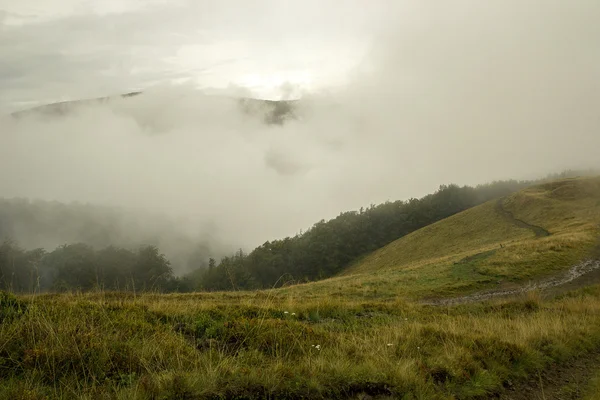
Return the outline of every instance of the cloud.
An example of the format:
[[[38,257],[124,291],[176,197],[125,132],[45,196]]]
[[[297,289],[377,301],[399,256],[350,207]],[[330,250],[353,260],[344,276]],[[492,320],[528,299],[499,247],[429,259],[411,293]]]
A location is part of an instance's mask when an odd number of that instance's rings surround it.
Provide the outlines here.
[[[4,95],[0,107],[10,111],[14,101],[35,100],[41,102],[55,100],[103,96],[137,89],[162,81],[190,75],[190,70],[174,70],[165,58],[176,53],[177,47],[193,39],[174,35],[177,31],[175,21],[167,19],[161,20],[160,10],[152,8],[144,12],[99,15],[95,14],[85,14],[46,20],[33,24],[3,27],[0,42],[3,52],[0,69],[3,78],[0,85]],[[152,26],[161,23],[166,31],[156,31]],[[199,37],[194,37],[195,42],[201,41]]]
[[[96,97],[144,88],[161,83],[186,80],[204,87],[226,87],[231,83],[238,83],[248,74],[278,74],[284,77],[298,75],[298,71],[319,71],[313,76],[317,80],[332,80],[358,60],[364,41],[356,29],[364,29],[366,17],[349,2],[341,8],[309,1],[305,5],[291,3],[288,8],[276,1],[263,0],[249,4],[232,1],[159,1],[145,2],[130,0],[101,2],[65,0],[54,0],[51,8],[45,0],[24,0],[18,3],[0,0],[0,9],[6,8],[0,21],[2,56],[0,60],[0,74],[8,78],[0,80],[0,111],[12,112],[25,102],[36,101],[40,103],[85,97]],[[278,96],[278,89],[255,87],[260,95]],[[347,19],[329,20],[329,16],[339,11],[347,13]],[[310,23],[312,27],[308,33],[305,28]],[[335,57],[330,51],[335,48]]]
[[[269,149],[265,155],[265,162],[268,167],[271,168],[279,174],[284,175],[293,175],[307,170],[308,166],[304,165],[298,161],[291,158],[291,156],[273,149]]]
[[[180,216],[191,227],[213,222],[218,240],[232,247],[249,247],[305,229],[317,220],[373,203],[424,195],[443,183],[473,184],[501,178],[530,178],[566,168],[598,167],[600,88],[600,30],[596,22],[600,5],[593,2],[527,1],[453,2],[451,6],[430,2],[382,2],[386,10],[370,16],[380,23],[369,27],[378,36],[368,55],[352,75],[348,85],[307,93],[296,106],[297,118],[282,125],[265,125],[260,118],[241,112],[237,102],[226,97],[205,96],[193,84],[157,87],[141,96],[83,108],[62,119],[30,118],[0,121],[0,181],[5,196],[37,197],[64,201],[75,200],[142,208]],[[235,40],[245,28],[256,38],[265,38],[289,22],[277,8],[272,9],[281,18],[271,30],[260,28],[271,20],[272,14],[243,9],[227,17],[217,36]],[[66,61],[49,54],[47,77],[86,91],[84,73],[70,80],[60,67],[76,59],[72,50]],[[41,60],[37,51],[17,62],[2,64],[14,90],[24,90],[17,72],[22,64],[26,71],[32,59]],[[323,16],[307,6],[299,20],[313,15],[321,33],[335,28],[323,26]],[[275,41],[298,44],[300,27]],[[103,62],[84,52],[80,63],[99,65]],[[140,76],[127,80],[108,78],[105,82],[135,83]],[[257,26],[254,32],[244,17],[247,11]]]

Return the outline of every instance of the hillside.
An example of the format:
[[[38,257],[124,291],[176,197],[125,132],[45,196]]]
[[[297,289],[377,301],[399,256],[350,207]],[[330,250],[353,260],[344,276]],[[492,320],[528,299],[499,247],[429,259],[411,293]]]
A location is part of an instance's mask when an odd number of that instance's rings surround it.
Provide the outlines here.
[[[90,99],[72,100],[46,104],[11,113],[11,116],[15,118],[22,118],[36,115],[53,116],[57,117],[66,115],[77,110],[78,108],[86,106],[91,106],[105,103],[118,98],[122,98],[124,99],[140,95],[143,92],[131,92],[117,96],[110,96]]]
[[[533,187],[467,210],[413,232],[368,255],[336,277],[317,282],[269,290],[178,294],[98,292],[14,296],[0,292],[0,398],[23,399],[119,398],[124,399],[252,399],[272,398],[421,399],[548,398],[595,397],[598,390],[597,358],[600,353],[600,285],[585,280],[583,287],[550,297],[541,292],[458,305],[434,306],[411,300],[434,296],[453,296],[486,288],[517,284],[563,273],[571,265],[594,255],[600,227],[600,177],[562,180]]]
[[[296,107],[299,100],[267,100],[245,97],[232,98],[236,103],[239,110],[243,113],[252,116],[260,117],[263,122],[268,125],[276,124],[280,125],[286,122],[286,120],[296,118]],[[15,118],[22,118],[34,116],[59,117],[73,113],[84,107],[94,106],[110,102],[120,98],[124,99],[136,97],[144,94],[144,92],[138,91],[115,96],[111,96],[89,99],[73,100],[47,104],[12,113],[11,116]]]
[[[500,199],[494,200],[454,215],[409,234],[370,254],[343,271],[335,278],[287,289],[295,294],[317,296],[321,293],[333,293],[338,296],[397,297],[417,298],[455,295],[488,288],[509,287],[563,272],[585,258],[592,257],[600,236],[600,177],[560,180],[528,188]]]

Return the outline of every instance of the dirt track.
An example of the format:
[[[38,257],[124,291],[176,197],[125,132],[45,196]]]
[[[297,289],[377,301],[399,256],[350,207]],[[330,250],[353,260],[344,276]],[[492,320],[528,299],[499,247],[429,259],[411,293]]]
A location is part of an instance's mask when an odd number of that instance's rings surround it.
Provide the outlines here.
[[[545,291],[551,288],[569,287],[569,289],[587,285],[591,282],[600,282],[600,260],[593,259],[581,262],[571,267],[567,272],[548,279],[539,281],[523,286],[511,289],[504,289],[490,290],[460,297],[430,300],[421,301],[421,304],[438,306],[469,303],[486,300],[491,298],[508,296],[521,294],[535,290],[540,290]],[[504,198],[500,198],[496,204],[496,212],[516,226],[525,229],[529,229],[538,237],[543,237],[551,235],[549,231],[542,227],[530,224],[514,217],[512,213],[504,208]],[[591,278],[585,281],[586,276]]]
[[[500,198],[496,203],[496,212],[506,219],[514,225],[520,228],[532,230],[536,237],[543,237],[551,235],[549,231],[542,227],[531,224],[524,221],[516,218],[513,214],[504,207],[504,202],[505,198]]]
[[[491,298],[515,295],[521,294],[535,290],[546,290],[552,288],[556,288],[573,282],[581,278],[583,279],[591,274],[596,278],[596,271],[600,272],[600,260],[587,260],[573,266],[567,272],[552,278],[543,280],[520,287],[512,289],[491,290],[459,297],[435,300],[423,301],[422,304],[429,305],[447,305],[462,304],[486,300]]]

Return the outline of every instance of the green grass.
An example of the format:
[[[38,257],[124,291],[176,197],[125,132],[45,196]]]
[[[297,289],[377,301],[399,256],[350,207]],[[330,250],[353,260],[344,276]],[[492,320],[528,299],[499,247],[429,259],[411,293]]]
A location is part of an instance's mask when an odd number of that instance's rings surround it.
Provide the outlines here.
[[[588,386],[586,393],[585,400],[600,400],[600,369],[599,369],[591,380]]]
[[[518,380],[554,361],[565,360],[600,346],[600,285],[550,301],[544,301],[534,295],[524,298],[445,308],[422,306],[413,303],[372,301],[351,302],[335,300],[292,301],[282,296],[267,297],[262,293],[175,295],[131,295],[116,293],[69,294],[19,298],[8,306],[13,310],[0,326],[0,398],[21,399],[63,398],[113,399],[296,398],[354,398],[362,393],[395,398],[481,398],[500,392],[505,382]]]
[[[335,278],[289,288],[284,291],[302,296],[336,296],[346,298],[393,298],[400,297],[411,299],[434,296],[451,296],[504,285],[508,286],[559,273],[592,254],[597,247],[600,234],[600,178],[567,179],[539,186],[519,192],[502,201],[502,207],[520,221],[547,229],[550,236],[538,237],[533,230],[520,227],[498,210],[498,202],[495,200],[465,211],[426,227],[395,241],[364,258]]]

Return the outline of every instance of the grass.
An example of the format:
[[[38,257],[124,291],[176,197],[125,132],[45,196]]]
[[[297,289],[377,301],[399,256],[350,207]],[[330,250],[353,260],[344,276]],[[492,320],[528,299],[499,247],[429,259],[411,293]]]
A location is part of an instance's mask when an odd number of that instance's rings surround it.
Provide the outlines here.
[[[502,392],[505,386],[540,372],[548,364],[567,360],[600,348],[600,286],[591,286],[551,299],[532,292],[524,297],[445,307],[424,306],[413,300],[433,296],[452,296],[494,286],[517,283],[556,273],[591,254],[597,241],[600,218],[600,178],[561,181],[522,191],[502,201],[500,213],[497,202],[487,203],[417,231],[371,254],[340,276],[328,280],[267,291],[182,294],[142,294],[102,292],[19,296],[0,294],[0,399],[158,399],[359,398],[363,397],[417,399],[484,399]],[[549,236],[537,235],[531,224],[549,231]],[[590,383],[590,394],[597,388],[597,380]]]
[[[588,386],[585,398],[585,400],[600,400],[600,368],[590,382]]]
[[[0,326],[0,398],[21,399],[63,398],[106,399],[313,398],[355,398],[363,393],[384,398],[483,398],[502,391],[505,384],[533,373],[552,361],[561,361],[600,347],[600,285],[553,300],[544,300],[534,295],[517,299],[445,308],[428,307],[401,301],[390,302],[374,301],[350,302],[328,299],[308,301],[292,301],[283,296],[266,296],[262,293],[132,296],[120,293],[69,294],[3,299],[2,309],[10,309]]]
[[[506,198],[499,204],[518,220],[548,230],[551,235],[543,237],[536,236],[534,230],[521,227],[498,210],[499,203],[495,200],[473,208],[428,226],[393,242],[367,256],[335,278],[289,288],[289,292],[304,296],[336,296],[346,298],[397,298],[416,299],[431,296],[444,297],[462,294],[503,285],[508,286],[533,280],[561,272],[584,258],[593,256],[600,236],[600,177],[562,180],[524,190]]]

